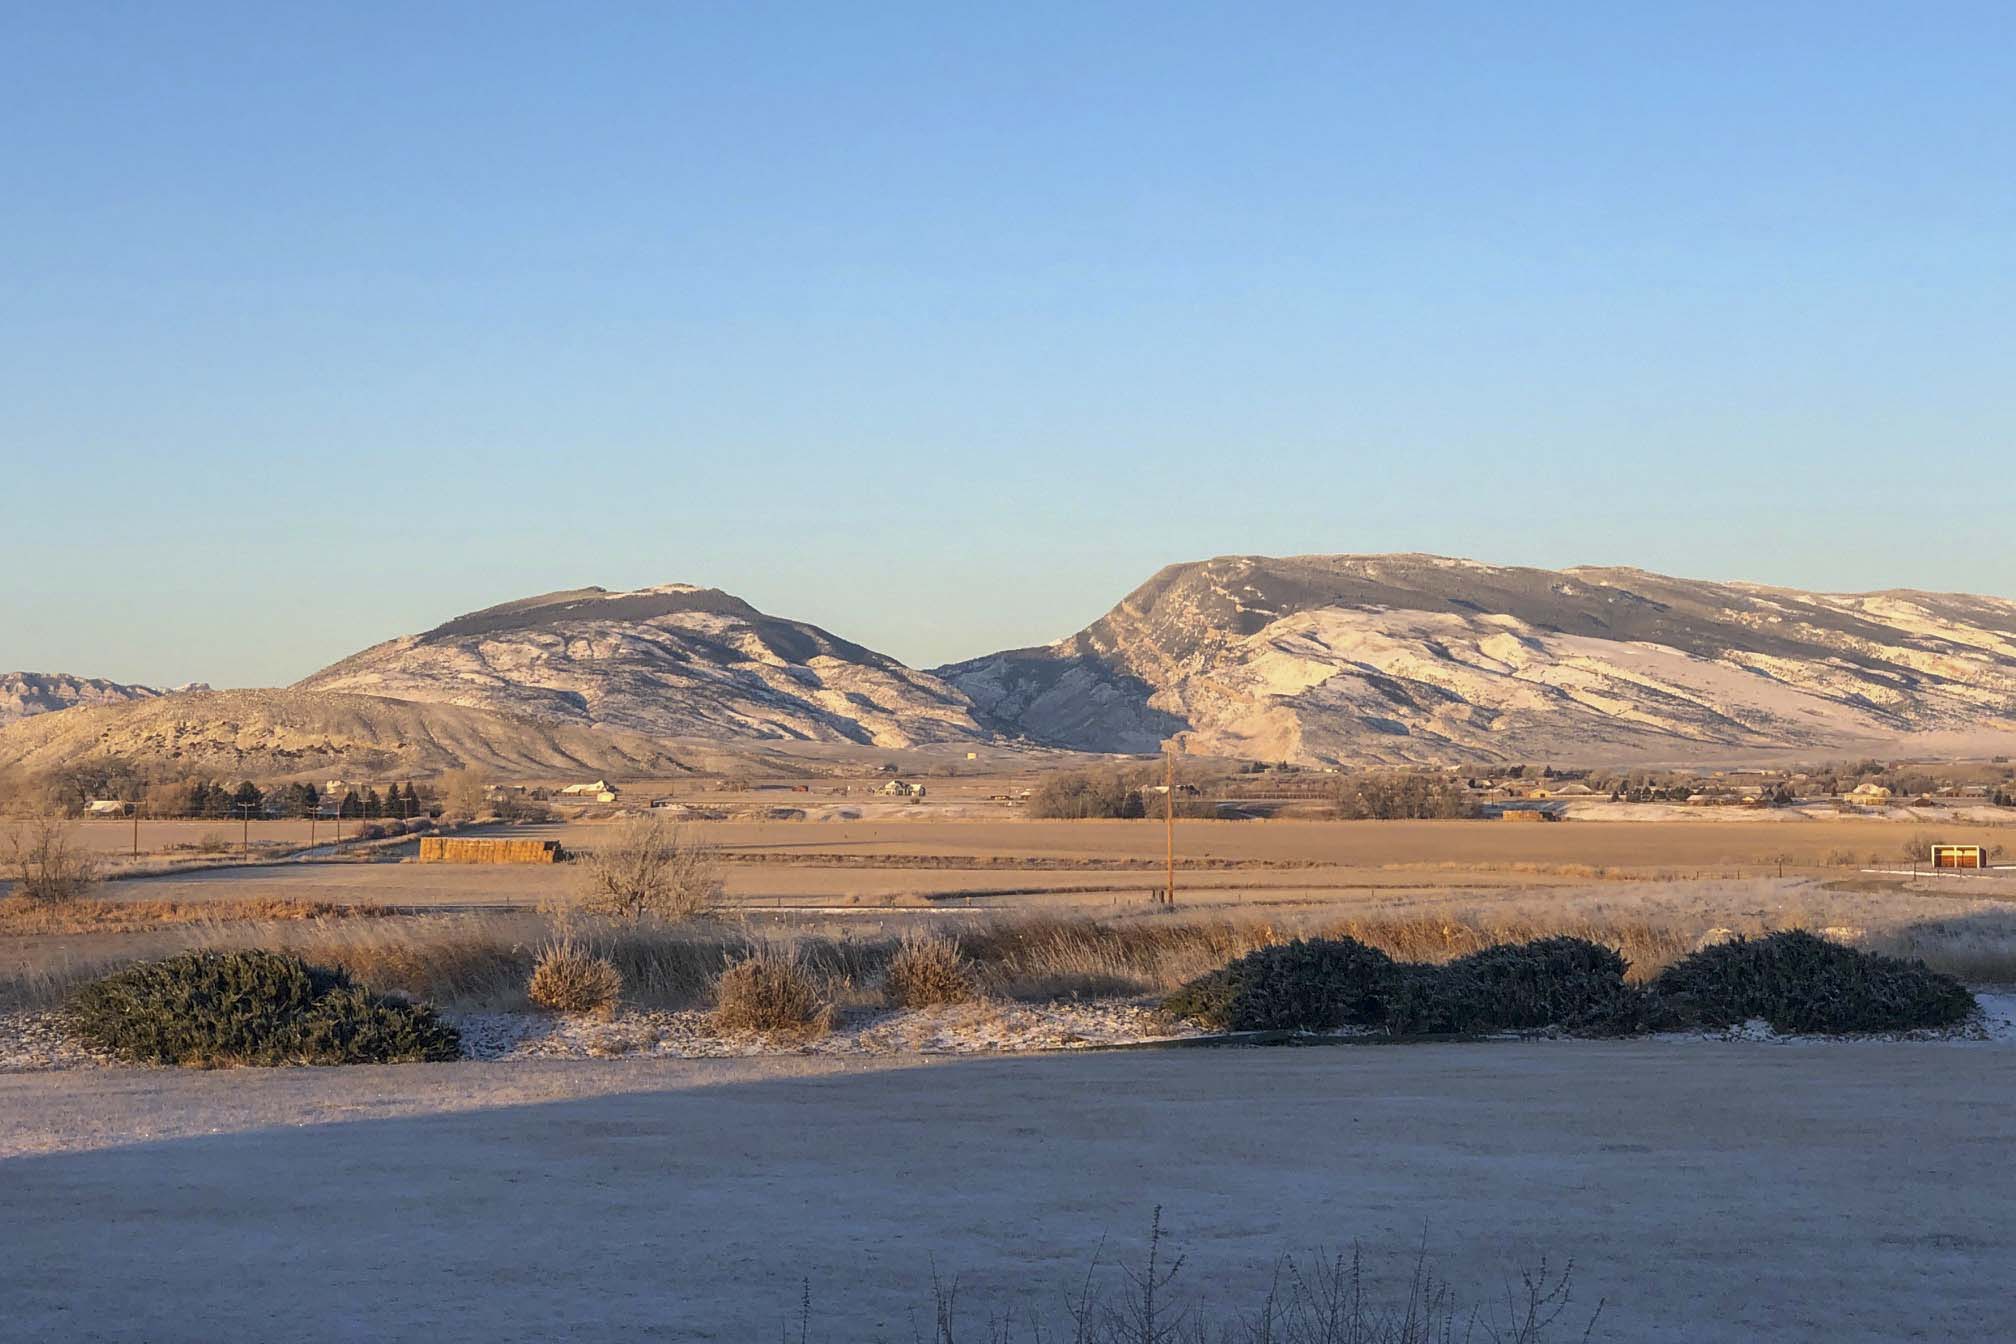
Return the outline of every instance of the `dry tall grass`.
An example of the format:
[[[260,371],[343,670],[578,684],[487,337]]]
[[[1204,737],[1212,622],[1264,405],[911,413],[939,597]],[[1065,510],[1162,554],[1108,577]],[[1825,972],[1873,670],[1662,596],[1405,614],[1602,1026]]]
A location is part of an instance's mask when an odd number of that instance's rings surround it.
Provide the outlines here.
[[[384,918],[397,913],[389,907],[357,903],[297,900],[263,897],[232,901],[129,901],[83,900],[38,902],[18,897],[0,898],[0,935],[74,935],[156,929],[166,926]]]
[[[1020,919],[965,925],[942,935],[971,969],[975,991],[1022,1000],[1163,993],[1260,946],[1308,936],[1352,936],[1404,961],[1439,962],[1495,945],[1569,933],[1617,949],[1631,965],[1630,978],[1642,983],[1710,937],[1803,926],[1873,950],[1919,959],[1972,983],[2016,983],[2016,909],[1999,905],[1971,913],[1868,928],[1839,925],[1824,909],[1732,920],[1712,930],[1698,920],[1644,921],[1542,916],[1494,917],[1474,913],[1292,922],[1184,921],[1174,917]],[[123,934],[101,955],[83,955],[61,945],[18,960],[26,968],[0,974],[0,1006],[46,1006],[85,981],[138,959],[194,948],[268,947],[343,968],[364,983],[469,1011],[525,1008],[529,977],[556,930],[537,916],[496,914],[356,919],[354,908],[326,912],[280,903],[259,923],[208,921],[166,926],[149,935]],[[708,1003],[724,965],[788,955],[829,1003],[860,1007],[882,1002],[891,965],[904,955],[902,938],[801,936],[777,943],[728,926],[701,923],[677,927],[619,922],[566,928],[618,969],[629,1001],[645,1007],[688,1008]]]
[[[1597,1339],[1605,1301],[1584,1308],[1573,1299],[1574,1262],[1555,1266],[1543,1255],[1491,1298],[1467,1305],[1429,1263],[1425,1240],[1390,1290],[1374,1289],[1375,1270],[1364,1250],[1277,1258],[1270,1270],[1254,1273],[1244,1307],[1227,1306],[1242,1295],[1221,1283],[1211,1295],[1193,1294],[1186,1273],[1187,1257],[1167,1247],[1158,1206],[1144,1253],[1138,1261],[1109,1260],[1096,1250],[1083,1275],[1070,1279],[1060,1301],[1049,1307],[1027,1295],[971,1301],[958,1279],[930,1269],[930,1344],[954,1344],[960,1340],[1069,1340],[1077,1344],[1458,1344],[1462,1341],[1520,1344]],[[819,1315],[808,1286],[801,1295],[795,1318],[780,1332],[784,1344],[808,1344],[836,1324]]]

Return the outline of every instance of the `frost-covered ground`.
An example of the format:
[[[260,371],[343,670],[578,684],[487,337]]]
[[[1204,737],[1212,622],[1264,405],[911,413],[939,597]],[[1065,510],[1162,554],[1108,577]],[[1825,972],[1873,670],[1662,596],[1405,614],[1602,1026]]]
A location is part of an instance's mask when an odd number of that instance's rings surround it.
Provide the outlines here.
[[[1194,1024],[1172,1020],[1146,1003],[1117,999],[1039,1004],[992,1001],[924,1009],[845,1014],[830,1032],[810,1039],[786,1034],[721,1033],[702,1011],[625,1010],[611,1017],[533,1013],[472,1013],[448,1015],[462,1035],[466,1056],[477,1061],[643,1057],[707,1059],[795,1056],[853,1058],[922,1055],[1028,1054],[1193,1039],[1203,1034]],[[1667,1033],[1654,1038],[1662,1043],[1763,1042],[1793,1043],[1902,1042],[2016,1045],[2016,992],[1977,993],[1981,1014],[1961,1027],[1875,1036],[1835,1037],[1780,1035],[1760,1021],[1716,1032]],[[53,1013],[0,1013],[0,1073],[89,1068],[113,1063],[63,1036]],[[1378,1035],[1375,1031],[1356,1029],[1339,1035]]]
[[[1075,1052],[1019,1057],[510,1060],[484,1064],[214,1072],[112,1069],[0,1076],[0,1303],[0,1339],[84,1341],[429,1340],[441,1344],[777,1339],[809,1294],[813,1338],[839,1344],[930,1336],[929,1275],[957,1276],[969,1334],[984,1338],[987,1306],[1055,1309],[1103,1240],[1107,1261],[1137,1262],[1152,1209],[1185,1259],[1180,1282],[1220,1305],[1253,1306],[1278,1255],[1366,1243],[1380,1295],[1405,1275],[1418,1244],[1466,1302],[1495,1299],[1522,1263],[1572,1260],[1581,1312],[1607,1301],[1594,1339],[1633,1344],[1853,1344],[2008,1338],[2008,1266],[2016,1261],[2016,1167],[2005,1160],[2016,1103],[2016,1051],[1877,1044],[1838,1048],[1545,1041],[1404,1048]]]
[[[844,1017],[830,1033],[809,1040],[786,1035],[721,1034],[702,1011],[625,1011],[607,1022],[593,1017],[513,1013],[473,1014],[455,1017],[467,1053],[478,1059],[652,1055],[692,1058],[720,1058],[783,1054],[849,1056],[910,1053],[969,1054],[1062,1050],[1196,1036],[1198,1031],[1137,1003],[1109,1000],[1047,1004],[987,1002]]]
[[[2016,992],[1976,992],[1975,997],[1980,1010],[1974,1019],[1954,1028],[1917,1030],[1904,1032],[1840,1036],[1826,1036],[1778,1033],[1762,1020],[1753,1020],[1722,1031],[1661,1033],[1651,1039],[1671,1043],[1726,1041],[1825,1044],[1940,1042],[1961,1044],[2016,1045]]]

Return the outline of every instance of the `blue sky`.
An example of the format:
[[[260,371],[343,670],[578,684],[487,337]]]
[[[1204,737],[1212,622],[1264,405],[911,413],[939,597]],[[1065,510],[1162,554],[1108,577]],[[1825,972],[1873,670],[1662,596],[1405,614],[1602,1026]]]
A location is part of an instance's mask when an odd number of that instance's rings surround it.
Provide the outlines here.
[[[1059,636],[1085,623],[1165,562],[1231,552],[1423,550],[1537,564],[1609,563],[1836,589],[1910,585],[2016,595],[2006,493],[2016,427],[2016,11],[2004,4],[1844,4],[148,5],[0,3],[0,566],[0,667],[238,685],[287,682],[363,645],[516,595],[587,584],[709,583],[923,665]]]

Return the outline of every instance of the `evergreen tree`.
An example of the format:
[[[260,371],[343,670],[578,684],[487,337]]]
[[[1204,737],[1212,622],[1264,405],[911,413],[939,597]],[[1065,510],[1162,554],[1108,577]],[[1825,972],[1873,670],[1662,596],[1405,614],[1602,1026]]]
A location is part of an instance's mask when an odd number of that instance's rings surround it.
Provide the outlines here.
[[[241,783],[231,796],[229,809],[230,815],[258,817],[264,813],[264,796],[262,790],[253,782],[248,780]]]
[[[203,814],[206,818],[228,818],[231,814],[231,805],[233,801],[233,793],[219,782],[213,780],[209,786]]]
[[[347,790],[339,806],[338,813],[339,817],[346,819],[355,819],[360,817],[362,812],[361,803],[355,790]]]

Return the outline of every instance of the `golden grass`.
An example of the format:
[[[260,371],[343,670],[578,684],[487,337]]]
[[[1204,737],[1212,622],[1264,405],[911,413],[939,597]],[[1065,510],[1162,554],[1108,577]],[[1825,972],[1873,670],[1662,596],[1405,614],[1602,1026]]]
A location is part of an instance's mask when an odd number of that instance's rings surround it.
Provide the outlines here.
[[[86,899],[66,902],[38,902],[18,897],[0,898],[0,935],[70,935],[125,932],[178,925],[384,918],[398,913],[389,907],[368,904],[265,898],[226,901],[113,901]]]
[[[1352,936],[1406,961],[1439,962],[1490,946],[1567,933],[1616,948],[1630,964],[1630,979],[1643,982],[1711,937],[1807,927],[1864,947],[1918,959],[1973,983],[2016,983],[2016,908],[2000,903],[1974,912],[1856,925],[1854,914],[1825,907],[1729,914],[1714,923],[1696,915],[1623,918],[1531,907],[1499,914],[1402,912],[1267,922],[1141,914],[1114,918],[1025,918],[955,925],[942,935],[970,967],[976,993],[1023,1000],[1163,993],[1257,947],[1303,936]],[[526,1008],[528,979],[556,930],[528,913],[353,919],[354,907],[316,915],[302,902],[249,907],[288,911],[262,923],[213,921],[218,907],[205,904],[206,920],[162,926],[158,937],[115,940],[107,953],[93,958],[61,949],[0,980],[0,1005],[41,1006],[56,1002],[84,981],[137,959],[195,947],[270,947],[343,968],[364,984],[471,1011]],[[575,923],[568,931],[585,953],[607,960],[620,973],[626,1000],[646,1007],[685,1008],[708,1003],[725,966],[763,955],[785,955],[817,985],[823,1002],[862,1007],[883,1003],[890,963],[902,954],[904,940],[893,934],[764,938],[727,924],[643,925]]]

